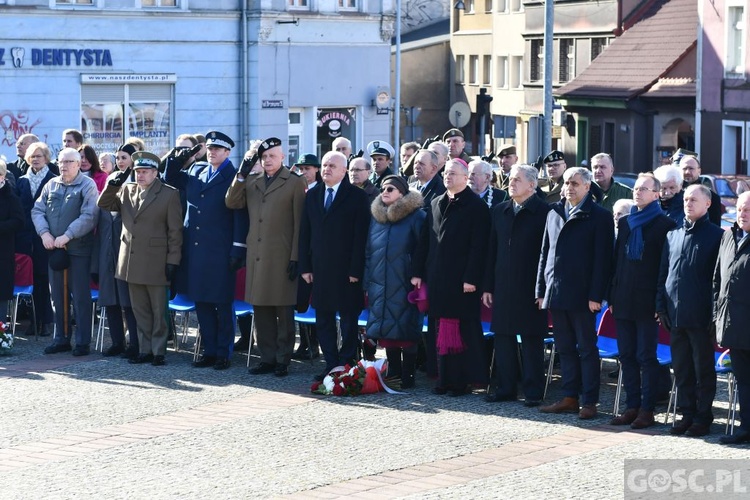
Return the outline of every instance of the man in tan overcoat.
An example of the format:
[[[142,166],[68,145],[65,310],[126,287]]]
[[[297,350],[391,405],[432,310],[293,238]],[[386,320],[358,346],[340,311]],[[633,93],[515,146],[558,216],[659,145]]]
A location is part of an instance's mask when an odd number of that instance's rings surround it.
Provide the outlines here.
[[[130,167],[111,180],[98,199],[99,208],[121,212],[122,224],[122,238],[115,277],[127,282],[138,331],[140,354],[128,362],[136,364],[150,362],[155,366],[164,365],[168,331],[165,317],[167,304],[166,291],[180,263],[183,225],[179,190],[161,182],[158,176],[159,157],[149,152],[137,152],[132,155],[134,165],[136,182],[126,182],[131,174]]]
[[[263,169],[263,173],[251,174],[251,162],[244,163],[226,194],[226,206],[231,209],[247,208],[250,216],[250,228],[247,239],[247,266],[245,300],[253,305],[261,363],[249,370],[251,374],[273,373],[280,377],[286,376],[294,345],[295,332],[294,323],[294,306],[297,301],[297,292],[299,231],[307,184],[305,180],[283,166],[284,156],[279,138],[269,138],[259,146],[258,155]]]

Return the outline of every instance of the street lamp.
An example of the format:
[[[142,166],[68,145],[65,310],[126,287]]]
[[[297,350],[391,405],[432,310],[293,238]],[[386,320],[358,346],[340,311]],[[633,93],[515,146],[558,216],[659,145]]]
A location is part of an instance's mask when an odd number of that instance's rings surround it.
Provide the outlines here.
[[[463,1],[461,0],[459,0],[455,3],[454,8],[456,10],[465,10],[465,5]]]

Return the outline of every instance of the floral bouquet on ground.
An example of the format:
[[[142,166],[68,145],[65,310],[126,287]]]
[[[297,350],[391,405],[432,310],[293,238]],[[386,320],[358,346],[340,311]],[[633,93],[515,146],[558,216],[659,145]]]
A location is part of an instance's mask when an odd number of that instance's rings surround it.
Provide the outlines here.
[[[383,379],[383,375],[387,369],[387,361],[382,359],[375,361],[360,360],[353,368],[348,365],[332,369],[322,382],[315,382],[311,387],[311,393],[339,396],[355,396],[361,394],[370,394],[383,391],[393,394],[399,394],[387,386]]]
[[[13,335],[9,331],[10,324],[4,322],[0,322],[0,355],[8,355],[11,351],[14,344],[14,339]]]

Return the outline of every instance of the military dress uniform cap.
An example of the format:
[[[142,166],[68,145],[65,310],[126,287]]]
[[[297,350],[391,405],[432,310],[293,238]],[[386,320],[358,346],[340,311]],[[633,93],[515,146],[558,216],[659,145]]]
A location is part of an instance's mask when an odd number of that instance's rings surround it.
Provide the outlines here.
[[[263,141],[258,148],[258,156],[261,157],[264,152],[275,147],[282,145],[282,141],[274,136]]]
[[[160,164],[160,158],[156,155],[152,153],[148,152],[135,152],[132,156],[133,163],[134,165],[134,169],[147,168],[158,169]]]
[[[565,161],[564,155],[561,151],[557,150],[554,150],[551,152],[544,158],[543,163],[551,163],[559,161]]]
[[[696,152],[688,150],[683,148],[679,148],[673,155],[671,159],[674,164],[679,163],[683,157],[687,156],[697,158],[698,156]]]
[[[388,143],[384,141],[377,140],[369,143],[366,148],[368,155],[372,157],[373,156],[380,155],[387,156],[389,159],[394,157],[395,151],[393,147]]]
[[[464,134],[460,130],[456,128],[452,128],[447,131],[443,134],[442,139],[444,141],[452,137],[459,137],[464,138]]]
[[[517,153],[516,147],[513,145],[503,145],[496,156],[501,157],[513,155],[516,155]]]
[[[209,131],[206,136],[206,146],[209,147],[213,146],[216,147],[222,147],[228,149],[232,149],[235,145],[232,139],[227,135],[217,131]]]
[[[312,166],[320,168],[320,163],[317,156],[313,154],[304,154],[300,156],[297,162],[294,163],[294,166]]]

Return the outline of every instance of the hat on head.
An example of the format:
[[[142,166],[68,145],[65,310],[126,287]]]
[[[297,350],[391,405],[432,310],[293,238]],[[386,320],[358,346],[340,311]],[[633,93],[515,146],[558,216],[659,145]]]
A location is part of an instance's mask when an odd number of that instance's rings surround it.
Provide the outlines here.
[[[367,145],[366,150],[369,156],[381,155],[386,156],[390,159],[394,157],[395,151],[393,147],[388,143],[384,141],[377,140],[371,142]]]
[[[317,156],[313,154],[304,154],[299,157],[298,161],[294,163],[294,166],[311,166],[319,168],[321,167],[320,163]]]
[[[61,271],[66,269],[70,267],[70,256],[65,248],[55,248],[49,252],[48,263],[51,269],[55,271]]]
[[[564,155],[561,151],[557,150],[553,150],[543,159],[543,163],[550,163],[560,161],[565,161]]]
[[[444,141],[452,137],[459,137],[464,138],[464,134],[460,130],[456,128],[452,128],[443,134],[442,139]]]
[[[399,175],[387,175],[383,180],[381,186],[385,186],[386,184],[390,184],[394,186],[403,196],[409,192],[409,187],[407,182],[404,178]]]
[[[158,169],[160,164],[160,158],[154,154],[149,152],[137,152],[132,155],[132,159],[134,164],[133,169],[145,168]]]
[[[132,156],[137,150],[135,146],[132,144],[128,143],[124,143],[118,147],[117,151],[123,151],[127,153]]]
[[[499,157],[509,156],[512,155],[516,155],[517,153],[516,147],[513,145],[502,145],[497,155]]]
[[[274,136],[263,141],[258,148],[258,156],[261,157],[264,152],[275,147],[282,145],[282,141]]]
[[[231,138],[225,134],[217,131],[211,131],[206,134],[206,146],[209,147],[213,146],[216,147],[222,147],[228,149],[232,149],[235,145]]]

